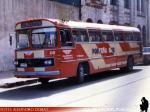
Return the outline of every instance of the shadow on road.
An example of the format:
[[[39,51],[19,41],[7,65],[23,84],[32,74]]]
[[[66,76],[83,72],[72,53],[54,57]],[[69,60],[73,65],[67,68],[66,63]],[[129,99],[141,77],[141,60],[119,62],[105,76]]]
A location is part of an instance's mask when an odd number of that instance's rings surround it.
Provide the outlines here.
[[[136,73],[142,71],[142,69],[136,69],[131,72],[123,72],[119,70],[113,70],[101,73],[88,76],[85,77],[85,82],[82,84],[76,84],[72,79],[68,79],[52,82],[51,82],[45,87],[40,84],[26,86],[26,87],[15,88],[10,90],[5,91],[0,93],[0,99],[7,100],[26,100],[39,98],[51,96],[51,95],[63,92],[70,90],[71,90],[82,87],[91,85],[96,83],[105,81],[128,75],[137,75],[133,73]]]

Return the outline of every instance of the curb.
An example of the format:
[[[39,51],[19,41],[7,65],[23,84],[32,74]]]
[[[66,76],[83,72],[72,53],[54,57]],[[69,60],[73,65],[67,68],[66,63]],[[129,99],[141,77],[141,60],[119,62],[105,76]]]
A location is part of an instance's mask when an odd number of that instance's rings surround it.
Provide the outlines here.
[[[16,82],[12,83],[6,83],[2,85],[0,85],[0,88],[9,88],[21,86],[26,85],[33,84],[38,82],[38,79],[32,79],[34,80],[29,80]]]

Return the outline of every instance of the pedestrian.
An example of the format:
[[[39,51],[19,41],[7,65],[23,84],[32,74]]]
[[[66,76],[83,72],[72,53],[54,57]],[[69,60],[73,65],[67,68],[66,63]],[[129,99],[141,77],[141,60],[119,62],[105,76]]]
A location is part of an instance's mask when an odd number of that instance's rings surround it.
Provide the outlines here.
[[[142,104],[140,104],[140,106],[141,112],[147,112],[148,110],[149,104],[148,100],[144,97],[143,96],[141,100]]]

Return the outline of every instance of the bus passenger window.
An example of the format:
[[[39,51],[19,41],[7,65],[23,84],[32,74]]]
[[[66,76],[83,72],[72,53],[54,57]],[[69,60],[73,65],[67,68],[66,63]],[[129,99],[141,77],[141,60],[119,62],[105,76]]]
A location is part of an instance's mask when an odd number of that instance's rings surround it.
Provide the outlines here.
[[[86,31],[82,30],[80,32],[81,42],[89,42],[89,37],[88,39],[87,31],[85,30]]]
[[[71,30],[63,29],[61,30],[60,31],[61,41],[61,45],[62,47],[69,46],[73,46],[73,44],[70,31]]]
[[[72,36],[74,40],[74,41],[79,42],[81,42],[81,38],[79,32],[80,31],[74,30],[72,32]]]
[[[141,36],[140,32],[134,32],[134,34],[133,32],[134,36],[133,40],[136,41],[141,41]]]
[[[101,40],[101,36],[99,31],[89,31],[89,41],[92,42],[99,42]]]
[[[80,29],[81,30],[77,29],[79,30],[74,30],[72,31],[72,35],[75,41],[78,42],[88,42],[89,40],[88,41],[88,36],[86,30],[82,30]]]
[[[114,39],[112,31],[103,31],[102,33],[102,37],[103,41],[114,41]]]
[[[121,32],[114,32],[115,40],[118,41],[124,41],[123,37],[123,33]]]
[[[133,41],[133,36],[132,32],[128,32],[124,34],[126,42],[127,41]]]

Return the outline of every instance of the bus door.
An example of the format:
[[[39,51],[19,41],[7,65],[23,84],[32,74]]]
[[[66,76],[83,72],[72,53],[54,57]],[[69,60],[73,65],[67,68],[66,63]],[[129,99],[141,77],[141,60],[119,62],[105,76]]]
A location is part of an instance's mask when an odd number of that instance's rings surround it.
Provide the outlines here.
[[[106,68],[116,68],[116,63],[117,65],[116,60],[116,52],[114,40],[114,36],[112,30],[104,31],[106,30],[102,31],[102,51],[101,51],[104,58]]]
[[[61,74],[65,76],[63,77],[70,77],[74,76],[76,72],[74,68],[75,68],[76,61],[75,60],[75,49],[74,44],[71,33],[71,29],[67,28],[61,28],[59,29],[60,39],[59,41],[60,47],[58,51],[59,63],[60,61],[59,65],[59,69],[60,68],[62,73],[64,74]]]
[[[72,29],[72,35],[74,40],[76,44],[76,60],[80,62],[80,61],[84,60],[88,60],[88,58],[91,58],[91,53],[90,55],[91,50],[90,52],[90,47],[91,47],[89,43],[89,38],[88,37],[87,30],[85,29]]]
[[[75,49],[74,48],[74,44],[71,34],[71,29],[62,28],[61,30],[60,28],[60,37],[61,51],[62,54],[61,55],[62,61],[67,61],[65,62],[76,59],[74,57]]]

